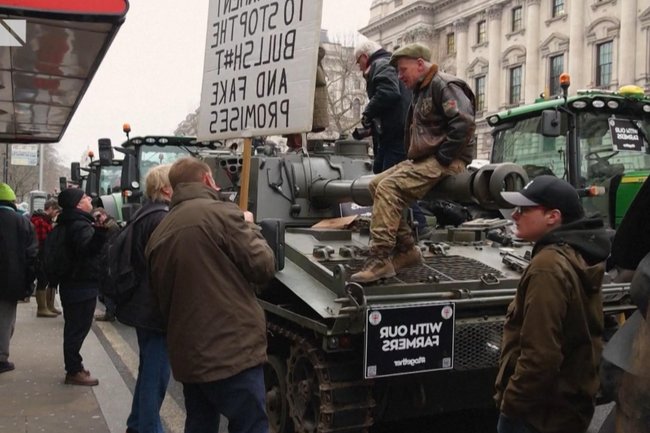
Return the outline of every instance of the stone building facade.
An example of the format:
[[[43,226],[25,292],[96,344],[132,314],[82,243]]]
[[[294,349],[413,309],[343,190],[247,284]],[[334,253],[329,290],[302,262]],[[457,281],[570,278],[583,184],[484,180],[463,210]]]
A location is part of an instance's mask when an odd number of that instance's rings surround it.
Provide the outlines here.
[[[319,135],[325,138],[336,139],[342,136],[350,135],[354,127],[359,126],[362,111],[367,103],[367,97],[365,80],[356,63],[354,52],[355,41],[351,38],[347,40],[330,40],[326,30],[321,30],[321,45],[325,50],[326,54],[322,64],[327,78],[328,100],[328,110],[330,117],[330,125],[324,133]]]
[[[432,60],[443,70],[463,78],[476,93],[478,102],[477,125],[478,142],[477,157],[488,158],[491,142],[490,131],[485,119],[489,114],[523,104],[533,103],[539,96],[552,97],[559,95],[559,74],[567,71],[571,77],[570,94],[577,89],[595,88],[613,90],[627,84],[635,84],[650,91],[650,0],[372,0],[370,23],[359,32],[392,51],[410,42],[421,42],[432,48]]]

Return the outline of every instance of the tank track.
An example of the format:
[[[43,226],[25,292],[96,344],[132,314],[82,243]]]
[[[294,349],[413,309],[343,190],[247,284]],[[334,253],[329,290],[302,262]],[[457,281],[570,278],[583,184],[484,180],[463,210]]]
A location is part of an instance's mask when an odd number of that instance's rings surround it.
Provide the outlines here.
[[[349,352],[341,353],[327,353],[319,347],[317,339],[307,337],[290,327],[268,321],[267,326],[268,332],[275,337],[283,337],[290,347],[287,363],[287,399],[289,407],[289,415],[292,419],[296,433],[338,433],[367,432],[374,421],[372,414],[375,404],[372,394],[373,382],[361,378],[362,360],[351,357]]]

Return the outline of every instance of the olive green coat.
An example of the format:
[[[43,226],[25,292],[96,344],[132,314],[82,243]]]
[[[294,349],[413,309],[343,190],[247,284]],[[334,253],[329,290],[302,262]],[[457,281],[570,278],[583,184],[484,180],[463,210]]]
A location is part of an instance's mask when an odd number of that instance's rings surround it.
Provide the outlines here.
[[[275,264],[273,253],[256,226],[245,221],[243,214],[235,204],[219,201],[217,192],[199,183],[181,183],[175,187],[169,212],[151,235],[145,254],[148,260],[150,283],[166,323],[167,342],[172,370],[176,380],[186,383],[205,383],[227,378],[247,369],[262,364],[266,359],[266,327],[264,313],[258,302],[252,284],[265,284],[274,276]]]
[[[604,273],[603,261],[609,253],[609,241],[602,228],[602,222],[583,220],[559,228],[550,232],[536,244],[531,262],[520,281],[515,298],[508,308],[504,329],[500,367],[496,383],[497,394],[495,398],[502,413],[510,418],[522,420],[540,433],[580,433],[586,431],[594,411],[594,398],[599,387],[599,367],[602,348],[603,316],[601,286]]]

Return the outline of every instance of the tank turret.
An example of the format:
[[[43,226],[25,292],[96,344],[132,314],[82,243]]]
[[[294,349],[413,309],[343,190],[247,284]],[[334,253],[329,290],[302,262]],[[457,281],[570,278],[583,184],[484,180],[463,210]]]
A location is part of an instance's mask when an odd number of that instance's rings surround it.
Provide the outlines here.
[[[313,223],[322,219],[340,216],[339,203],[353,202],[361,206],[373,205],[368,186],[373,177],[370,162],[367,158],[343,156],[335,153],[310,155],[288,154],[274,156],[258,155],[253,157],[251,163],[251,176],[248,207],[255,215],[257,220],[272,218],[281,220],[292,225]],[[485,209],[509,208],[511,206],[500,198],[500,191],[518,191],[527,183],[527,175],[520,166],[509,163],[487,165],[475,171],[468,171],[446,178],[430,191],[424,200],[444,199],[476,204]],[[226,191],[236,186],[242,159],[234,156],[218,156],[205,161],[212,165],[217,183]]]

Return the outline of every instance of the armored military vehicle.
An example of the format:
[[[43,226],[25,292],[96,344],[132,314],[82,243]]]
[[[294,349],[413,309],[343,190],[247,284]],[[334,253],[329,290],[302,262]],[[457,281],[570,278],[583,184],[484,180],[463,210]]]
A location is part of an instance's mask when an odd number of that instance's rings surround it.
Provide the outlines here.
[[[251,157],[248,209],[254,213],[276,255],[278,271],[271,285],[259,290],[259,301],[267,313],[269,359],[266,370],[267,406],[273,432],[321,432],[366,431],[372,424],[473,408],[493,407],[492,397],[505,311],[514,294],[522,271],[527,266],[530,245],[515,241],[508,233],[508,220],[501,218],[476,220],[437,231],[430,239],[419,241],[425,264],[402,271],[396,277],[363,286],[349,282],[349,276],[360,267],[367,254],[369,235],[363,216],[340,218],[355,207],[372,205],[368,190],[371,165],[363,143],[342,141],[334,144],[312,143],[300,153],[281,154],[271,148]],[[519,190],[528,180],[524,170],[515,164],[494,164],[444,180],[426,199],[448,197],[494,209],[507,207],[498,194],[503,190]],[[204,159],[212,166],[225,198],[236,200],[242,157],[218,155]],[[626,308],[627,285],[614,283],[607,276],[603,290],[606,314],[614,314]]]

